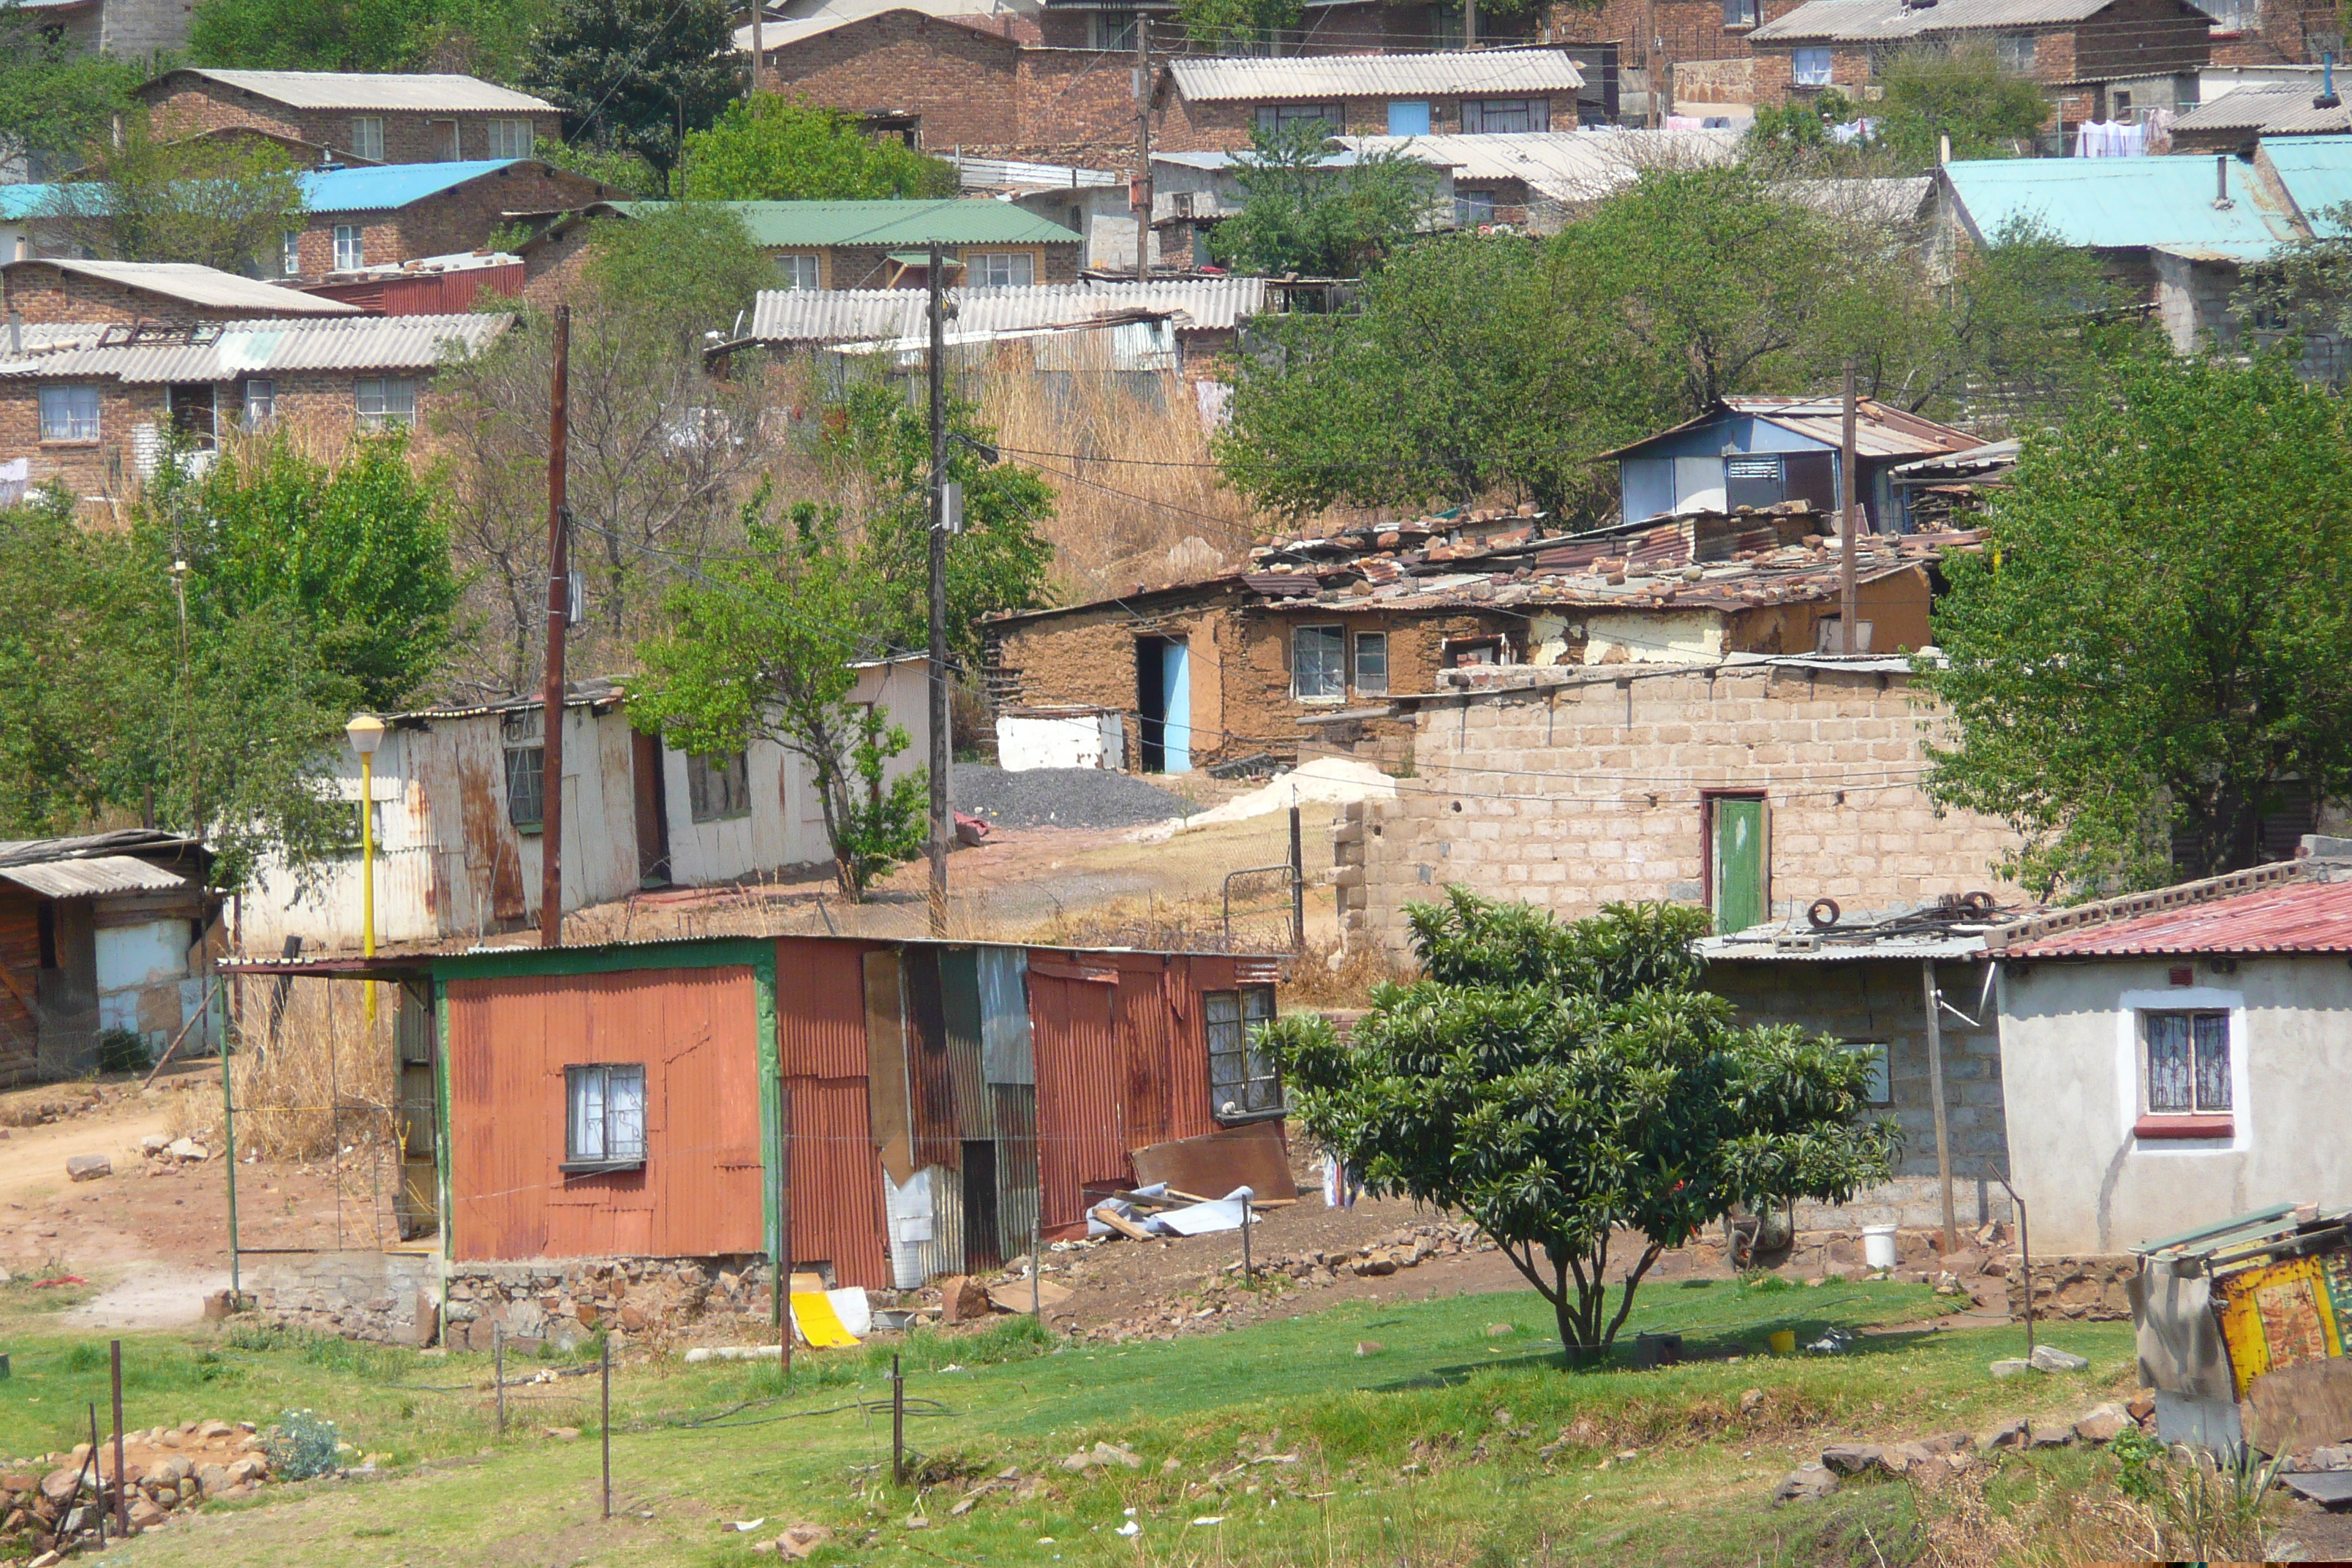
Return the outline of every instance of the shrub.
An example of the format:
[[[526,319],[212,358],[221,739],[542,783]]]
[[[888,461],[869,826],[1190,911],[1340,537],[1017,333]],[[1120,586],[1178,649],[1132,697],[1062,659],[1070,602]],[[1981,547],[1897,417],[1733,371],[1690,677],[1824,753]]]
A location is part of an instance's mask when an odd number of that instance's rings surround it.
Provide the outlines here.
[[[307,1410],[286,1410],[280,1422],[263,1437],[273,1475],[282,1480],[301,1480],[330,1473],[337,1468],[339,1436],[335,1425]]]

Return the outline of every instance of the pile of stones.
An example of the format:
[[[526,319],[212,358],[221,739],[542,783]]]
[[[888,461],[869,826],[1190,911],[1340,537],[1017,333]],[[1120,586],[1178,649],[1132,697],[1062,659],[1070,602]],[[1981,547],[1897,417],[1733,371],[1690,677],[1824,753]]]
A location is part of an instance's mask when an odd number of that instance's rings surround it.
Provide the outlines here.
[[[175,1426],[124,1434],[124,1473],[128,1479],[127,1510],[119,1510],[114,1444],[101,1442],[94,1464],[88,1443],[68,1452],[49,1454],[0,1471],[0,1552],[29,1550],[41,1568],[119,1533],[118,1521],[125,1511],[133,1534],[170,1524],[175,1513],[202,1501],[249,1497],[270,1480],[269,1458],[253,1424],[191,1420]]]
[[[2154,1401],[2144,1394],[2126,1404],[2101,1403],[2072,1419],[2012,1417],[1979,1433],[1951,1432],[1892,1445],[1835,1444],[1823,1448],[1818,1460],[1797,1467],[1781,1481],[1772,1496],[1775,1507],[1795,1500],[1825,1498],[1837,1490],[1842,1479],[1881,1475],[1927,1483],[1990,1459],[2003,1450],[2025,1450],[2109,1443],[2126,1429],[2153,1422]]]

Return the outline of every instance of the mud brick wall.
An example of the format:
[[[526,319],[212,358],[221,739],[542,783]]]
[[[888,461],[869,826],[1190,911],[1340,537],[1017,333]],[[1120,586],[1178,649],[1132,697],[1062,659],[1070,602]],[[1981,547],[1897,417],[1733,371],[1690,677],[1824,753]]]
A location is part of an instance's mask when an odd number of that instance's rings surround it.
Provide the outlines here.
[[[352,1249],[271,1257],[247,1265],[242,1280],[260,1314],[269,1320],[328,1334],[421,1347],[436,1342],[439,1328],[440,1258],[430,1254]]]
[[[1907,674],[1793,668],[1722,667],[1620,673],[1507,668],[1447,673],[1448,681],[1487,683],[1488,689],[1421,705],[1412,742],[1417,784],[1395,800],[1363,806],[1361,863],[1339,868],[1343,939],[1407,952],[1404,907],[1455,884],[1580,919],[1610,900],[1664,900],[1699,905],[1707,901],[1706,802],[1717,790],[1761,792],[1767,802],[1767,891],[1775,918],[1797,913],[1823,895],[1838,900],[1847,920],[1913,908],[1945,893],[1986,889],[2008,902],[2024,895],[1996,879],[1992,867],[2016,838],[2001,823],[1967,812],[1940,812],[1916,786],[1934,710],[1910,689]]]
[[[2130,1321],[2132,1314],[2126,1286],[2139,1272],[2139,1259],[2130,1255],[2032,1257],[2029,1272],[2012,1258],[2007,1295],[2012,1318],[2022,1321],[2027,1281],[2031,1278],[2034,1314],[2037,1321]]]
[[[529,1350],[543,1343],[564,1350],[602,1327],[620,1340],[648,1332],[678,1332],[703,1325],[745,1334],[772,1333],[772,1268],[763,1258],[753,1257],[690,1259],[636,1258],[537,1260],[529,1263],[458,1265],[448,1281],[447,1339],[453,1348],[490,1351],[501,1327],[509,1348]]]

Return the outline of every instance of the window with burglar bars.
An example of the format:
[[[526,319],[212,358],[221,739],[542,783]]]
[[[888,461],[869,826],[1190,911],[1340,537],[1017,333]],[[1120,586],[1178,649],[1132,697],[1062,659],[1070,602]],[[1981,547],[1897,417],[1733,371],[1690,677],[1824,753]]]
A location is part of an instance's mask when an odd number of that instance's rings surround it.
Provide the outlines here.
[[[567,1114],[566,1154],[561,1169],[568,1173],[607,1171],[642,1167],[646,1159],[645,1116],[645,1069],[642,1064],[594,1064],[566,1067]]]
[[[510,824],[520,829],[537,831],[543,824],[543,746],[509,746],[504,752],[508,803]]]
[[[1507,133],[1517,134],[1549,132],[1549,100],[1541,99],[1466,100],[1462,107],[1464,133]]]
[[[1333,135],[1344,132],[1346,121],[1343,106],[1336,104],[1287,103],[1258,106],[1255,114],[1258,129],[1271,134],[1319,121],[1326,125]]]
[[[2142,1015],[2146,1054],[2146,1110],[2150,1115],[2228,1112],[2232,1109],[2228,1015],[2223,1012],[2158,1011]]]
[[[1727,27],[1756,26],[1759,20],[1759,0],[1723,0],[1723,25]]]
[[[1275,1017],[1275,995],[1272,987],[1253,987],[1241,990],[1204,994],[1212,1106],[1217,1120],[1226,1122],[1283,1114],[1284,1105],[1280,1077],[1271,1053],[1258,1041],[1259,1031]]]
[[[1292,639],[1294,697],[1303,700],[1344,699],[1346,677],[1346,633],[1340,626],[1304,626],[1295,629]]]

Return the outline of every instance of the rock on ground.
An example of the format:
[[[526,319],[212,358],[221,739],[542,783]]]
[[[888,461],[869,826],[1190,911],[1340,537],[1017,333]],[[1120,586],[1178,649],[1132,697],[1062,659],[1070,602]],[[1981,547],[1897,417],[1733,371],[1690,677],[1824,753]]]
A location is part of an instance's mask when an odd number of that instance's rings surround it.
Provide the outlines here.
[[[1791,1471],[1776,1489],[1773,1499],[1774,1506],[1781,1506],[1790,1501],[1823,1499],[1835,1492],[1839,1485],[1838,1478],[1825,1467],[1817,1463],[1808,1463]]]
[[[2105,1443],[2111,1441],[2133,1422],[2122,1407],[2113,1403],[2102,1403],[2074,1421],[2073,1429],[2077,1438],[2088,1443]]]
[[[102,1154],[87,1154],[69,1157],[67,1163],[67,1172],[71,1181],[79,1182],[100,1179],[112,1174],[110,1158]]]
[[[2044,1373],[2078,1372],[2086,1370],[2090,1364],[2088,1359],[2047,1344],[2037,1346],[2031,1358],[2031,1366]]]

